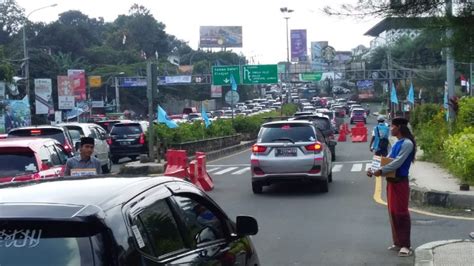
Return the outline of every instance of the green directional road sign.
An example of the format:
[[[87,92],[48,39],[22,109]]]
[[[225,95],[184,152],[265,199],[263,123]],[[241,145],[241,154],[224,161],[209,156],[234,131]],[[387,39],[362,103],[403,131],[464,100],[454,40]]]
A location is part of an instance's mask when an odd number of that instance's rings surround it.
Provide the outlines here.
[[[273,84],[278,83],[278,68],[276,64],[274,65],[243,65],[243,84]]]
[[[322,72],[318,72],[314,73],[301,73],[300,76],[300,80],[303,81],[320,81],[322,77]]]
[[[230,78],[231,74],[232,74],[237,84],[240,84],[240,67],[238,66],[213,66],[212,69],[212,85],[231,85]]]

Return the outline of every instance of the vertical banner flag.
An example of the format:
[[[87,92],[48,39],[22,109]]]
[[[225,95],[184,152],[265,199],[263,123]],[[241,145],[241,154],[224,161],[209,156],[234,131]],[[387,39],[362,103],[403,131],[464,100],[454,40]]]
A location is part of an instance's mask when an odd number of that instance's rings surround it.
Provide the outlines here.
[[[204,121],[206,129],[207,128],[211,125],[211,122],[206,112],[204,105],[202,105],[201,115]]]
[[[52,83],[51,79],[34,79],[35,93],[35,100],[36,114],[49,114],[51,110],[52,112],[54,109],[54,107],[52,99]]]
[[[73,92],[68,76],[57,76],[58,99],[58,107],[60,110],[64,110],[73,109],[75,106],[75,100]]]
[[[410,86],[407,100],[412,104],[414,104],[415,103],[414,88],[412,83],[411,82]]]
[[[86,101],[87,97],[86,86],[86,82],[85,71],[83,70],[68,70],[68,75],[70,83],[76,102],[79,102]]]
[[[447,80],[445,83],[445,88],[444,95],[443,100],[444,98],[443,103],[444,107],[446,110],[446,116],[445,118],[447,122],[449,119],[449,110],[448,95]]]
[[[233,91],[237,91],[237,84],[235,79],[233,75],[233,74],[230,75],[231,89]]]
[[[395,85],[392,83],[391,95],[391,99],[390,97],[392,103],[397,104],[399,104],[397,96],[396,91]]]
[[[300,29],[296,30],[292,30],[290,31],[291,41],[291,61],[296,62],[306,62],[307,60],[307,36],[306,29]]]
[[[177,128],[178,126],[176,122],[169,118],[165,110],[160,106],[158,106],[158,108],[157,113],[158,111],[157,117],[158,123],[164,123],[169,128]]]

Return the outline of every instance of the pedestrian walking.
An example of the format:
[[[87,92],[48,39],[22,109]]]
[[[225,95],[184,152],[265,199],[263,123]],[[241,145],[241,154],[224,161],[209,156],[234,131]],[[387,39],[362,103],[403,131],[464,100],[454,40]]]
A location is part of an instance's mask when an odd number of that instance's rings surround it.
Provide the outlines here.
[[[412,162],[414,161],[416,152],[416,142],[408,126],[408,120],[404,118],[393,118],[391,125],[391,134],[398,139],[392,148],[389,157],[394,160],[374,172],[372,169],[367,172],[367,176],[383,176],[388,173],[396,171],[395,178],[387,178],[387,202],[392,233],[393,243],[388,249],[398,251],[399,256],[404,257],[412,255],[410,235],[411,231],[411,222],[408,208],[410,191],[409,190],[409,170]]]
[[[372,132],[372,138],[369,145],[371,153],[375,151],[375,155],[379,156],[383,156],[386,157],[388,153],[389,143],[390,130],[388,126],[385,122],[385,118],[383,115],[379,115],[377,119],[378,123],[374,128]]]
[[[95,142],[94,138],[88,137],[81,137],[80,142],[79,155],[68,159],[66,163],[65,176],[75,176],[73,177],[97,175],[102,173],[101,165],[100,161],[93,156]]]

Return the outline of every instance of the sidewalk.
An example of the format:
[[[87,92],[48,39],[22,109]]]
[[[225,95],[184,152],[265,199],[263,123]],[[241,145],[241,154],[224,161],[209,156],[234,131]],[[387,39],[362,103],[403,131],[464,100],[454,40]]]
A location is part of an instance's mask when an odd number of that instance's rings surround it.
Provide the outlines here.
[[[470,240],[447,240],[443,241],[430,242],[419,247],[415,250],[415,266],[426,266],[430,265],[434,266],[439,265],[451,265],[464,266],[473,265],[474,259],[474,241]]]
[[[433,163],[421,161],[415,161],[410,170],[410,177],[411,201],[420,204],[442,207],[469,209],[474,209],[474,187],[471,186],[469,191],[461,191],[459,181],[444,169]]]

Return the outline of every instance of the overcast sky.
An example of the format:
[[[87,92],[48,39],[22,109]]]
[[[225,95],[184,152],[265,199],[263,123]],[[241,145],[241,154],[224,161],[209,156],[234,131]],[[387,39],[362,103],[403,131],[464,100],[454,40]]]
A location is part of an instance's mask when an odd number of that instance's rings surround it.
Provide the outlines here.
[[[107,21],[113,21],[119,14],[127,14],[131,4],[138,3],[150,9],[155,18],[165,24],[167,33],[189,43],[192,48],[196,49],[199,41],[199,26],[243,26],[243,49],[233,48],[236,53],[241,52],[249,58],[254,57],[255,63],[275,63],[286,60],[286,44],[285,21],[279,7],[287,7],[295,10],[289,21],[289,29],[307,29],[308,41],[308,48],[311,41],[326,41],[338,51],[348,51],[360,44],[368,46],[371,39],[363,34],[377,23],[380,19],[369,18],[362,21],[351,18],[328,17],[320,10],[329,3],[334,6],[343,3],[355,3],[357,0],[244,0],[114,0],[17,0],[18,4],[25,9],[26,14],[39,7],[57,3],[59,6],[38,11],[30,16],[30,20],[35,21],[51,22],[57,19],[59,14],[68,10],[78,10],[91,17],[102,17]]]

